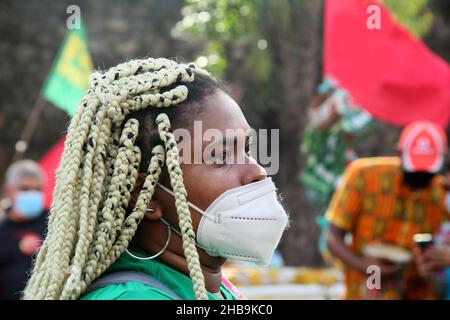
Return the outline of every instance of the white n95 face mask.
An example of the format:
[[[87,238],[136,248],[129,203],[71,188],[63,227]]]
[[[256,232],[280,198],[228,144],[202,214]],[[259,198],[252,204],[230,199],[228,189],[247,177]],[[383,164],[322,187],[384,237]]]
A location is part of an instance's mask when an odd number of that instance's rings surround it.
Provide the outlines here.
[[[287,215],[277,198],[276,188],[270,177],[266,179],[226,191],[221,195],[204,211],[188,202],[189,206],[202,215],[197,233],[197,244],[211,256],[217,256],[264,265],[268,264],[280,240],[288,221]],[[173,196],[173,191],[158,183],[161,188]],[[179,234],[179,230],[174,231]]]

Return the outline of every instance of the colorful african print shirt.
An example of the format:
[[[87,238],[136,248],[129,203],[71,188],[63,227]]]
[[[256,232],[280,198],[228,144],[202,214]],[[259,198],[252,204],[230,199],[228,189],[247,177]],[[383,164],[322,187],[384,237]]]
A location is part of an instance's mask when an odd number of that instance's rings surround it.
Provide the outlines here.
[[[434,233],[438,231],[440,224],[448,217],[444,205],[444,191],[441,177],[435,177],[428,188],[414,191],[402,182],[401,160],[395,157],[362,158],[355,161],[348,167],[340,184],[331,201],[326,217],[335,226],[352,234],[351,248],[357,255],[362,255],[362,248],[367,244],[379,242],[396,245],[410,250],[413,244],[413,235],[417,233]],[[407,267],[401,287],[400,293],[386,292],[385,298],[396,299],[420,299],[433,298],[432,291],[425,282],[418,276],[413,262]],[[366,282],[367,276],[353,270],[345,270],[346,299],[358,299],[367,298],[366,291]]]

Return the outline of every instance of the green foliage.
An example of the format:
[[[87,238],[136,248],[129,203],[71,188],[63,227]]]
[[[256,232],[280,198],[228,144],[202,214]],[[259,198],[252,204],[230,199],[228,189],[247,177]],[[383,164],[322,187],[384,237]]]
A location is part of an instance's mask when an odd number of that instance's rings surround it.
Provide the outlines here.
[[[187,33],[193,35],[199,39],[206,40],[208,44],[203,56],[199,57],[197,61],[201,66],[205,67],[214,74],[219,74],[226,68],[225,50],[228,44],[240,38],[255,35],[255,25],[257,5],[257,0],[186,0],[186,4],[182,10],[183,19],[177,23],[173,31],[174,36],[179,36]]]
[[[189,34],[207,43],[204,53],[197,59],[197,63],[217,75],[222,73],[227,65],[226,59],[227,55],[226,50],[229,45],[240,41],[249,45],[249,64],[255,79],[262,83],[268,80],[273,69],[271,55],[270,46],[261,34],[269,26],[276,27],[279,33],[284,34],[289,32],[291,3],[287,0],[186,0],[182,11],[183,19],[175,25],[172,34],[178,36]],[[387,6],[394,16],[417,37],[425,35],[431,27],[433,20],[433,16],[429,8],[429,0],[378,0]],[[308,2],[300,1],[299,6],[306,5]]]
[[[397,19],[409,30],[417,37],[421,37],[425,35],[430,29],[432,25],[433,21],[433,15],[429,7],[430,0],[379,0],[384,4],[385,4]]]
[[[203,33],[208,39],[213,38],[220,38],[223,40],[230,40],[240,36],[249,32],[253,29],[255,16],[256,0],[186,0],[186,6],[182,9],[183,19],[180,27],[187,31],[191,32],[195,34]]]

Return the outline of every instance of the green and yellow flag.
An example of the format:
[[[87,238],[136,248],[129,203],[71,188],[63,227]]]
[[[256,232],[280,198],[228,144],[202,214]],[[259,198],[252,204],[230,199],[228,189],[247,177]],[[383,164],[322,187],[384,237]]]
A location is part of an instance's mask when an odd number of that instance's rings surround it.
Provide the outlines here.
[[[87,44],[87,36],[82,23],[80,23],[80,28],[71,30],[67,34],[59,50],[56,58],[42,90],[42,96],[48,101],[67,112],[71,117],[75,112],[79,102],[88,86],[88,77],[94,68]]]

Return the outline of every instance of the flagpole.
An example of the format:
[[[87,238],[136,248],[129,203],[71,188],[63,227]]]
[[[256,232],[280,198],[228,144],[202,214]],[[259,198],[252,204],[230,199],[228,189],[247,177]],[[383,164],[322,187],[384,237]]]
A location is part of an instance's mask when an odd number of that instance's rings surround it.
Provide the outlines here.
[[[66,48],[68,42],[73,41],[74,37],[78,37],[78,41],[84,41],[85,45],[84,50],[89,53],[87,45],[87,37],[82,24],[81,24],[80,28],[72,30],[64,37],[63,42],[56,55],[56,60],[54,59],[50,68],[48,68],[50,74],[47,75],[47,79],[36,100],[32,110],[28,118],[19,140],[15,143],[15,151],[11,163],[23,158],[28,148],[31,139],[41,115],[47,104],[46,100],[66,111],[70,113],[66,106],[61,107],[61,102],[58,98],[55,102],[55,87],[50,92],[47,92],[48,86],[52,86],[52,79],[56,82],[61,81],[60,77],[66,78],[67,74],[63,76],[59,75],[57,80],[55,80],[56,66],[60,63],[62,58],[64,63],[69,63],[65,61],[74,58],[81,59],[75,53],[65,54],[66,50],[70,50]],[[80,88],[78,84],[70,84],[70,90],[74,90],[81,91],[79,99],[83,94],[85,88]],[[81,76],[85,75],[87,80],[88,75],[85,69],[72,72],[78,72],[77,76]],[[92,62],[89,54],[89,60],[87,65],[90,69],[89,74],[92,70]],[[57,91],[60,95],[62,90],[58,87]],[[76,32],[76,35],[68,36],[72,32]]]
[[[47,105],[41,94],[39,92],[39,96],[36,100],[30,115],[27,120],[25,127],[23,130],[19,140],[15,143],[15,152],[13,157],[11,163],[22,159],[24,155],[28,148],[29,143],[42,113]]]

